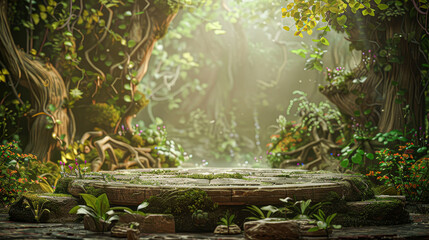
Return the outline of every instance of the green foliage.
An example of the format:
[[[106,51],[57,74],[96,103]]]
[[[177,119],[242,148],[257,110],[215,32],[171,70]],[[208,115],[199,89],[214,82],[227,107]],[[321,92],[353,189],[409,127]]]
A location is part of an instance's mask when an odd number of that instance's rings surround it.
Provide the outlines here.
[[[1,104],[0,105],[0,138],[3,142],[1,143],[5,144],[5,141],[19,140],[19,135],[22,130],[22,128],[19,123],[19,119],[25,116],[29,110],[31,106],[28,102],[22,104],[15,98],[11,100],[8,97],[9,94],[6,90],[2,95],[2,99],[0,99]],[[0,72],[0,84],[2,84],[1,77],[1,71]]]
[[[142,211],[141,210],[147,207],[150,204],[147,202],[143,202],[138,206],[136,211],[133,210],[129,208],[125,207],[112,207],[111,210],[118,210],[126,212],[124,213],[132,214],[136,214],[144,216],[147,214]]]
[[[281,115],[277,120],[279,134],[271,136],[271,142],[268,146],[268,160],[275,166],[286,158],[282,153],[295,150],[314,140],[311,133],[314,129],[321,133],[318,137],[324,137],[331,133],[336,142],[341,142],[344,136],[341,126],[343,125],[341,113],[326,102],[321,102],[317,104],[309,101],[306,93],[299,91],[294,91],[294,94],[299,95],[291,100],[286,113],[289,115],[293,107],[296,106],[296,115],[301,118],[300,123],[288,122],[285,117]]]
[[[85,118],[86,124],[89,130],[93,130],[96,127],[104,130],[108,132],[112,131],[118,122],[120,118],[120,111],[113,106],[106,103],[98,103],[85,106],[81,113]]]
[[[40,176],[41,178],[39,185],[43,192],[48,193],[54,193],[56,189],[57,184],[61,177],[60,173],[56,176],[53,175],[49,173],[45,173]],[[45,176],[49,176],[51,179],[51,181],[47,180]]]
[[[106,194],[105,193],[97,197],[89,194],[80,194],[85,201],[86,205],[78,205],[72,208],[69,212],[69,214],[76,214],[90,216],[96,223],[98,222],[102,223],[103,229],[97,229],[104,232],[107,228],[107,224],[108,225],[115,221],[119,221],[119,216],[114,212],[113,208],[110,208],[110,204]]]
[[[203,211],[204,210],[196,210],[192,215],[192,221],[195,226],[199,227],[203,227],[207,224],[209,220],[208,213]]]
[[[289,216],[293,216],[294,219],[310,219],[316,211],[317,211],[324,205],[330,203],[324,202],[320,202],[313,205],[311,205],[311,199],[309,199],[305,201],[302,200],[293,202],[291,198],[288,197],[284,199],[280,199],[285,205],[285,210],[286,218]]]
[[[337,214],[335,213],[328,216],[327,217],[323,211],[324,210],[319,209],[318,212],[318,214],[313,214],[313,218],[314,216],[318,221],[312,223],[316,223],[316,226],[312,228],[309,229],[308,232],[313,232],[321,230],[325,230],[325,231],[328,237],[329,235],[329,230],[332,228],[336,229],[340,229],[341,227],[341,225],[334,225],[331,223],[334,218],[335,218]]]
[[[321,202],[311,205],[311,199],[298,201],[294,201],[289,197],[282,199],[278,199],[284,203],[284,207],[278,208],[274,206],[268,205],[260,209],[270,212],[272,214],[278,213],[282,213],[285,219],[311,219],[314,213],[320,209],[323,205],[330,204],[329,202]]]
[[[401,143],[398,143],[388,148],[384,148],[376,152],[375,160],[378,164],[366,175],[373,176],[387,187],[394,187],[396,191],[406,196],[408,200],[419,201],[429,201],[429,185],[428,181],[429,177],[429,162],[427,146],[423,144],[419,145],[415,144],[408,140]]]
[[[285,8],[282,8],[282,17],[289,17],[293,18],[295,22],[294,25],[296,29],[294,35],[297,36],[303,37],[303,31],[311,35],[316,26],[319,21],[327,22],[328,20],[334,22],[330,24],[341,26],[342,29],[347,28],[347,15],[344,14],[350,10],[353,14],[360,13],[364,16],[368,15],[375,16],[376,9],[384,10],[389,7],[387,5],[378,0],[365,0],[361,1],[353,0],[335,0],[329,1],[307,0],[300,0],[298,1],[289,2]],[[290,26],[285,26],[284,29],[288,31],[290,30]],[[327,31],[326,29],[318,28],[317,30]]]
[[[136,147],[152,147],[151,155],[155,158],[159,158],[162,160],[160,164],[164,167],[175,167],[188,160],[193,156],[187,154],[184,149],[181,145],[176,143],[174,140],[168,139],[168,132],[161,119],[157,118],[157,122],[146,127],[143,121],[139,121],[137,124],[133,125],[131,130],[125,129],[124,126],[121,126],[121,130],[117,134],[125,136],[130,136],[131,140],[131,144]]]
[[[31,163],[37,161],[35,156],[30,154],[21,154],[22,150],[18,147],[18,143],[14,141],[13,142],[9,142],[4,145],[0,145],[0,202],[5,205],[7,205],[15,201],[20,195],[28,190],[30,183],[34,181],[30,178],[31,174],[26,167]]]
[[[212,211],[218,207],[210,198],[205,191],[198,189],[178,189],[180,190],[170,191],[164,192],[157,196],[153,196],[148,199],[150,212],[159,213],[172,214],[175,216],[191,215],[193,213],[198,210],[202,210],[207,212]]]
[[[223,225],[227,226],[228,235],[230,232],[230,226],[234,225],[235,216],[234,214],[230,214],[230,212],[228,211],[226,211],[225,215],[222,217],[218,223],[219,225]]]
[[[247,206],[246,209],[243,210],[246,211],[252,214],[254,216],[248,217],[247,216],[246,220],[258,220],[268,218],[273,214],[273,211],[266,210],[264,207],[260,208],[254,205],[250,205],[252,206]],[[264,209],[267,213],[265,215],[264,211]]]
[[[44,204],[48,201],[46,200],[41,201],[35,200],[31,201],[31,205],[28,200],[29,199],[25,199],[24,198],[23,203],[25,206],[25,208],[29,208],[31,211],[33,215],[36,222],[39,222],[42,216],[45,212],[50,213],[50,210],[45,208],[43,208]]]
[[[321,72],[323,69],[323,57],[327,52],[327,50],[323,50],[320,48],[311,45],[307,45],[307,44],[303,42],[300,44],[304,47],[301,49],[297,49],[290,51],[306,59],[304,70],[313,70],[313,69]],[[326,38],[323,38],[323,42],[327,41]],[[324,45],[329,45],[329,43],[328,43]],[[306,55],[309,54],[308,56]]]

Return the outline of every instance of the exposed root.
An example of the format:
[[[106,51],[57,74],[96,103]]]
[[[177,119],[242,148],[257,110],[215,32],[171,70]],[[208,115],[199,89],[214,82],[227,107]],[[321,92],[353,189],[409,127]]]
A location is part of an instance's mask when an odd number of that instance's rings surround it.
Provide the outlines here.
[[[161,166],[159,158],[155,160],[150,154],[151,148],[137,148],[123,142],[114,139],[109,136],[105,136],[105,134],[101,131],[93,131],[91,132],[87,132],[83,135],[81,139],[81,144],[88,140],[88,145],[91,149],[95,148],[99,156],[93,160],[91,166],[94,172],[100,171],[105,162],[108,166],[109,170],[123,169],[127,169],[133,166],[138,165],[142,168],[160,168]],[[121,159],[118,159],[115,153],[115,149],[118,149],[124,152],[124,153]],[[97,140],[92,144],[92,139],[97,137],[103,137]],[[106,162],[106,151],[108,155],[110,160]]]

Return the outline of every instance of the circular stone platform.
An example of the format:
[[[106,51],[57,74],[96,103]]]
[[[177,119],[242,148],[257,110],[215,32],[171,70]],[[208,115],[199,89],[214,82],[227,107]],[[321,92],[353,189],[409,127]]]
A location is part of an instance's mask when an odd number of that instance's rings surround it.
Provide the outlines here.
[[[139,169],[110,171],[86,174],[84,179],[79,179],[72,176],[64,178],[60,181],[68,184],[68,192],[74,196],[78,197],[80,193],[102,192],[106,193],[111,203],[117,205],[124,205],[135,206],[152,196],[157,195],[165,191],[190,188],[198,188],[205,191],[212,200],[220,205],[255,205],[280,204],[279,198],[291,197],[300,200],[310,199],[314,202],[325,201],[328,196],[334,192],[348,201],[356,201],[368,198],[366,190],[368,188],[366,176],[325,172],[310,172],[302,170],[238,168],[192,168],[186,169],[177,168],[173,169]]]

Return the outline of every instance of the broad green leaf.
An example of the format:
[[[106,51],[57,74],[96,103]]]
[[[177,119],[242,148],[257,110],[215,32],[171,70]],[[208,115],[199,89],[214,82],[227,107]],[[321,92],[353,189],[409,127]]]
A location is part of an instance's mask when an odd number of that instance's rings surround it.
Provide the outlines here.
[[[357,164],[361,164],[362,162],[362,155],[357,153],[353,155],[351,159],[353,163]]]
[[[338,25],[339,24],[341,26],[345,25],[345,24],[347,21],[347,16],[345,15],[343,15],[337,18]]]
[[[35,13],[31,15],[34,23],[36,25],[39,23],[40,19],[38,14],[36,13]]]
[[[96,208],[96,213],[100,216],[104,218],[102,219],[106,219],[106,212],[109,211],[110,207],[109,201],[106,194],[104,192],[103,194],[97,197],[95,204]]]
[[[128,41],[128,47],[131,48],[135,46],[136,44],[136,42],[135,41],[131,39],[131,40]]]
[[[427,151],[427,147],[422,147],[418,149],[417,152],[418,153],[425,153]]]
[[[96,208],[96,199],[98,199],[94,196],[90,194],[80,194],[86,203],[86,205],[90,207],[95,210]]]
[[[380,10],[384,10],[388,8],[389,6],[385,4],[379,4],[377,5]]]
[[[124,101],[127,102],[131,102],[132,100],[131,101],[131,96],[127,95],[124,96]]]
[[[137,211],[139,211],[141,209],[145,208],[150,204],[148,202],[144,202],[142,203],[138,206]]]

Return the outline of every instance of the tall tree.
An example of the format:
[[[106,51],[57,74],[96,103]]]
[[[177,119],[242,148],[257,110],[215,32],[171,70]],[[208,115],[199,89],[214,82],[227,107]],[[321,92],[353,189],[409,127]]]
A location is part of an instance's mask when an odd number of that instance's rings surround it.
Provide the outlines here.
[[[8,91],[23,104],[26,99],[31,102],[31,110],[27,114],[29,138],[24,151],[35,154],[44,161],[49,161],[51,150],[72,143],[76,133],[80,134],[98,125],[107,132],[115,132],[121,124],[131,129],[131,118],[147,104],[146,97],[135,88],[148,70],[148,63],[155,42],[164,36],[170,23],[182,5],[180,1],[162,1],[156,0],[134,1],[105,0],[75,1],[56,0],[38,1],[14,1],[0,0],[0,66],[7,74],[8,87],[0,86]],[[75,114],[86,125],[82,127],[75,124]],[[20,49],[17,43],[27,47]],[[24,13],[21,9],[29,10]]]
[[[311,34],[319,20],[327,21],[331,27],[338,31],[347,33],[351,48],[362,50],[362,62],[352,73],[345,77],[345,81],[334,81],[329,85],[322,88],[321,92],[343,112],[360,124],[367,124],[371,122],[381,132],[410,128],[419,129],[425,125],[425,95],[428,79],[424,75],[424,68],[428,63],[428,52],[425,48],[428,38],[428,3],[424,0],[389,1],[371,0],[357,1],[353,0],[337,1],[300,0],[289,3],[283,10],[283,16],[294,17],[297,29],[294,35],[301,36],[305,32]],[[331,29],[327,26],[317,29],[324,31],[319,41],[323,44],[329,44],[328,40],[322,36]],[[285,30],[289,30],[290,26],[285,26]]]

